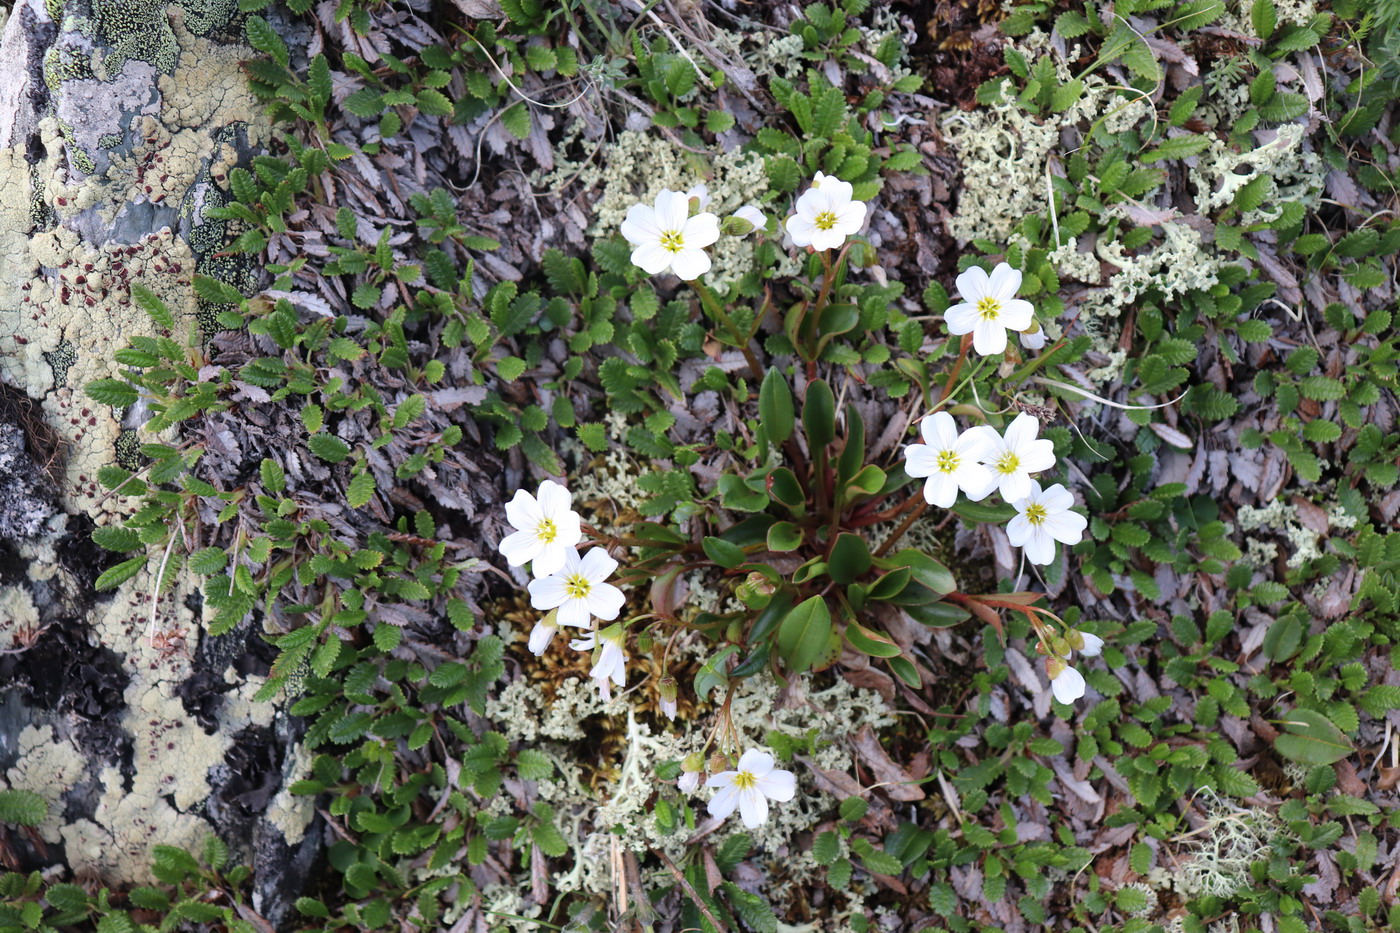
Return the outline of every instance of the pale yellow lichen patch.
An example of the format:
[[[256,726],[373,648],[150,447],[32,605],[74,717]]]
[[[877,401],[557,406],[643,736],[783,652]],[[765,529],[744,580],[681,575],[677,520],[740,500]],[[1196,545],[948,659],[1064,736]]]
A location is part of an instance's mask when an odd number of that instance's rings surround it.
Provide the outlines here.
[[[555,171],[534,180],[540,187],[555,188],[576,177],[584,190],[602,189],[593,206],[593,222],[588,231],[591,236],[615,235],[630,206],[639,202],[651,204],[663,189],[686,191],[701,181],[706,184],[710,201],[705,209],[722,217],[750,202],[761,206],[769,187],[763,159],[755,153],[738,150],[703,155],[683,151],[658,134],[628,130],[607,143],[606,157],[586,158],[582,163],[568,159],[567,150],[578,142],[575,126],[558,145]],[[753,268],[756,238],[721,237],[711,249],[713,265],[705,280],[713,287],[723,288]],[[776,276],[794,275],[798,268],[797,261],[780,253]],[[582,142],[589,150],[602,143]],[[763,207],[767,214],[774,209]]]
[[[183,579],[152,604],[151,581],[153,570],[134,577],[98,614],[90,638],[125,659],[130,681],[125,692],[121,726],[132,738],[134,772],[129,782],[113,767],[102,771],[103,795],[93,819],[80,821],[62,829],[70,864],[78,874],[133,883],[148,882],[151,845],[196,846],[213,828],[193,811],[210,795],[209,771],[223,762],[236,734],[249,726],[270,724],[275,710],[270,704],[254,703],[251,698],[262,683],[261,678],[240,679],[231,669],[225,679],[233,686],[219,708],[217,729],[210,735],[186,710],[175,688],[191,674],[191,658],[181,638],[160,638],[182,633],[192,640],[194,621],[185,605],[197,583]]]
[[[264,815],[267,820],[281,832],[288,845],[295,846],[304,838],[306,830],[315,816],[315,802],[313,796],[293,795],[290,789],[293,784],[310,776],[313,756],[298,743],[291,751],[291,761],[284,769],[282,786],[272,800]]]
[[[162,333],[152,318],[130,299],[134,281],[163,296],[171,312],[188,327],[197,305],[191,284],[195,259],[187,243],[166,228],[130,246],[110,245],[91,251],[76,232],[62,225],[31,237],[29,255],[49,273],[25,284],[17,316],[0,318],[0,377],[44,398],[43,407],[49,422],[67,442],[66,475],[61,490],[68,510],[87,513],[101,524],[109,514],[123,514],[129,507],[121,497],[107,497],[95,478],[102,467],[113,462],[116,439],[122,429],[114,411],[89,399],[80,389],[92,380],[119,376],[121,368],[111,354],[134,336],[153,336]],[[70,362],[58,387],[51,356],[62,347]]]
[[[41,796],[49,805],[48,816],[35,829],[46,842],[56,844],[60,842],[63,823],[63,798],[80,780],[85,769],[85,761],[78,749],[68,740],[56,740],[52,727],[29,725],[20,733],[18,743],[18,760],[5,776],[10,788],[28,790]]]
[[[31,214],[33,195],[29,166],[21,146],[0,149],[0,256],[4,256],[7,268],[6,274],[0,277],[0,332],[13,327],[21,297],[20,285],[30,278],[35,266],[28,258],[28,237],[33,225]]]
[[[0,651],[9,651],[24,643],[26,633],[37,633],[40,624],[39,615],[29,591],[22,586],[0,587]]]
[[[147,883],[153,880],[151,850],[154,845],[170,845],[196,850],[212,829],[198,816],[179,812],[163,799],[147,797],[125,791],[122,775],[116,767],[106,767],[100,775],[105,790],[92,819],[79,820],[64,826],[61,832],[68,866],[80,878],[93,878],[130,883]]]

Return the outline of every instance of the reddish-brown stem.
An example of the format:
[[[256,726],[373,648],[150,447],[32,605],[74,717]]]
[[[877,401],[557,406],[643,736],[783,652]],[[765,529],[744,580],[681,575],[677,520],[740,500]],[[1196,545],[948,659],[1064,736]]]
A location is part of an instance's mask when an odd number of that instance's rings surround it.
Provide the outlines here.
[[[947,399],[952,391],[972,343],[973,335],[969,333],[963,336],[958,357],[944,386],[940,400]]]
[[[883,557],[891,548],[923,514],[928,509],[928,503],[918,496],[919,507],[909,514],[894,531],[881,545],[875,552],[875,557]]]

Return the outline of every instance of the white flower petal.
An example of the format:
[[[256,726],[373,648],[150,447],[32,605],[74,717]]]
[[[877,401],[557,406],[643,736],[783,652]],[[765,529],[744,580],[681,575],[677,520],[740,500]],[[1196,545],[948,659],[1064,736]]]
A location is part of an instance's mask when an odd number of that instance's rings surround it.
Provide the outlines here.
[[[590,583],[601,583],[610,577],[617,569],[619,565],[617,561],[609,555],[606,549],[602,547],[593,547],[583,554],[580,560],[578,570]]]
[[[1048,439],[1038,439],[1027,444],[1018,451],[1021,461],[1021,468],[1028,473],[1042,472],[1053,468],[1056,461],[1053,442]]]
[[[1029,327],[1034,319],[1034,308],[1029,302],[1019,299],[1012,299],[1004,302],[998,321],[1010,330],[1021,331]]]
[[[1072,667],[1066,666],[1058,676],[1051,680],[1051,685],[1054,696],[1060,703],[1068,705],[1083,697],[1085,693],[1086,683],[1082,675]]]
[[[598,583],[593,585],[586,599],[587,608],[591,614],[602,620],[609,621],[616,619],[625,603],[625,597],[620,589],[610,583]]]
[[[973,265],[956,277],[955,283],[959,296],[967,303],[975,305],[978,300],[991,294],[987,274],[981,267]]]
[[[630,207],[621,227],[621,234],[634,246],[647,242],[659,241],[663,232],[657,221],[654,209],[650,206],[643,204],[637,204]]]
[[[956,448],[959,438],[959,433],[954,418],[947,411],[938,411],[923,420],[921,427],[925,437],[929,444],[939,450],[950,450]]]
[[[656,196],[655,205],[658,225],[663,232],[681,232],[689,216],[689,197],[684,193],[664,189]]]
[[[1033,528],[1028,538],[1023,546],[1026,557],[1031,563],[1042,566],[1052,564],[1055,558],[1055,543],[1053,538],[1043,530],[1043,526]]]
[[[659,241],[648,241],[635,248],[631,255],[630,259],[633,264],[641,268],[650,275],[656,275],[666,270],[670,265],[674,254],[660,245]]]
[[[985,467],[979,464],[969,462],[960,468],[956,475],[956,480],[959,486],[970,501],[980,501],[996,489],[999,484],[995,475]]]
[[[1073,494],[1062,484],[1057,483],[1043,490],[1039,498],[1040,503],[1051,513],[1062,512],[1070,509],[1074,504]]]
[[[1039,421],[1036,417],[1021,411],[1007,428],[1004,436],[1007,447],[1019,453],[1038,437]]]
[[[1083,640],[1083,646],[1080,650],[1081,654],[1088,657],[1094,657],[1101,654],[1104,644],[1104,640],[1098,636],[1090,633],[1080,631],[1080,635]]]
[[[730,770],[716,773],[710,776],[705,783],[706,787],[720,788],[727,787],[733,784],[734,780],[737,775],[737,771]]]
[[[1009,502],[1027,499],[1031,493],[1031,481],[1024,471],[1018,471],[1013,473],[999,475],[999,490],[1003,499]]]
[[[532,531],[518,531],[509,535],[499,543],[498,550],[506,559],[510,566],[522,566],[531,560],[543,549],[544,545]]]
[[[937,469],[937,458],[935,452],[928,446],[924,444],[913,444],[905,447],[904,451],[905,465],[905,471],[909,476],[917,478],[932,475]]]
[[[773,756],[767,752],[756,748],[747,750],[741,757],[737,766],[737,771],[750,773],[757,777],[765,776],[774,769],[775,763]]]
[[[712,263],[710,256],[702,249],[685,248],[675,254],[671,262],[671,271],[681,279],[687,281],[694,281],[710,270]]]
[[[1008,522],[1005,530],[1010,544],[1016,547],[1023,547],[1031,535],[1032,527],[1022,511],[1011,518]]]
[[[703,248],[711,245],[719,239],[720,233],[719,220],[716,214],[706,212],[695,215],[687,220],[683,229],[683,242],[687,248]]]
[[[973,346],[978,353],[984,356],[996,355],[1004,352],[1007,345],[1007,333],[1005,327],[994,320],[979,320],[973,330]]]
[[[811,219],[798,214],[786,218],[785,227],[795,247],[806,247],[811,245],[813,235],[817,230]]]
[[[571,496],[566,487],[551,480],[546,479],[541,484],[538,491],[537,498],[540,508],[544,515],[557,521],[558,517],[571,510],[572,502]]]
[[[759,827],[766,821],[768,814],[768,805],[767,798],[756,788],[750,788],[739,792],[739,804],[742,820],[746,828],[753,829]]]
[[[528,648],[534,655],[541,656],[548,648],[557,630],[556,626],[548,625],[541,621],[536,623],[529,637]]]
[[[505,510],[508,523],[513,527],[520,530],[532,530],[537,526],[544,516],[535,498],[522,489],[516,491],[513,497],[505,506]]]
[[[576,553],[571,546],[566,546],[556,539],[554,542],[542,545],[533,560],[532,569],[533,574],[538,578],[548,577],[559,572],[567,566],[569,555]]]
[[[558,607],[557,622],[563,626],[586,628],[592,623],[587,600],[567,597]]]
[[[731,784],[723,787],[711,800],[707,806],[707,811],[713,818],[724,819],[731,815],[738,806],[740,791]],[[712,786],[713,777],[707,782],[707,786]]]
[[[796,790],[796,778],[792,771],[776,769],[757,781],[757,788],[768,798],[779,802],[790,801],[794,797]]]
[[[1004,301],[1014,298],[1022,283],[1022,273],[1004,262],[998,264],[989,277],[988,286],[992,295]]]
[[[565,582],[561,576],[554,575],[531,580],[528,586],[532,607],[541,610],[548,610],[557,608],[563,605],[568,598]]]
[[[1069,546],[1076,545],[1082,541],[1083,533],[1087,525],[1087,519],[1075,512],[1062,512],[1047,516],[1044,525],[1049,535],[1055,539]]]
[[[959,489],[959,485],[951,474],[937,472],[928,476],[924,488],[924,495],[927,502],[931,505],[941,508],[950,508],[955,502]]]
[[[972,304],[963,303],[951,306],[944,312],[944,318],[950,334],[955,335],[964,335],[973,332],[979,322],[980,317]]]

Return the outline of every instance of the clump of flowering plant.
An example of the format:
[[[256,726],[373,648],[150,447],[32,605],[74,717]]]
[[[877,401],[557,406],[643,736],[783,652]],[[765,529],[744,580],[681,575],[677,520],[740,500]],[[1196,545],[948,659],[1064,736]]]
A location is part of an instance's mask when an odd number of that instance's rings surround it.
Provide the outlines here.
[[[747,826],[763,822],[770,801],[790,799],[795,779],[760,750],[741,751],[743,739],[729,718],[729,702],[742,679],[768,674],[787,680],[833,666],[847,653],[862,654],[913,689],[929,675],[906,635],[908,623],[941,628],[975,618],[1003,633],[1003,612],[1017,612],[1029,620],[1056,699],[1070,703],[1087,689],[1073,653],[1092,657],[1101,642],[1041,608],[1038,594],[965,592],[953,572],[909,531],[930,506],[977,523],[1004,524],[1007,538],[1035,567],[1054,564],[1058,545],[1075,546],[1088,526],[1067,486],[1054,481],[1059,464],[1054,441],[1040,433],[1054,413],[1015,401],[996,412],[981,394],[1002,387],[1011,396],[1055,351],[1024,364],[1008,333],[1018,332],[1022,348],[1042,349],[1047,342],[1030,303],[1019,297],[1022,274],[1005,262],[989,270],[970,264],[956,279],[961,299],[944,314],[957,356],[944,371],[912,354],[927,336],[902,323],[899,344],[911,354],[890,365],[912,390],[919,437],[898,456],[874,455],[860,406],[839,401],[854,377],[876,381],[889,351],[863,337],[889,316],[890,294],[852,280],[877,259],[862,231],[870,213],[852,183],[820,172],[785,216],[771,217],[755,203],[718,218],[703,184],[632,206],[621,228],[637,270],[626,282],[673,271],[666,314],[699,317],[697,344],[729,368],[704,374],[705,385],[735,407],[742,430],[717,432],[712,449],[727,464],[705,496],[653,505],[623,533],[604,534],[582,523],[553,488],[518,499],[509,519],[518,530],[501,547],[514,567],[535,559],[530,602],[543,613],[528,638],[531,652],[547,652],[561,626],[581,630],[571,648],[589,653],[589,675],[605,700],[626,687],[629,663],[650,653],[656,709],[666,721],[678,718],[680,690],[692,691],[700,709],[712,702],[717,721],[705,744],[674,776],[682,793],[695,793],[703,781],[718,791],[708,806],[716,818],[738,811]],[[755,250],[772,256],[780,246],[769,230],[781,231],[803,273],[782,284],[748,279],[720,289],[704,281],[712,262],[708,250],[723,236],[757,238]],[[673,456],[673,476],[693,484],[701,452],[664,440],[670,409],[637,392],[628,409],[648,411],[656,457]],[[686,633],[709,643],[698,675],[684,682],[670,669],[671,647]],[[720,595],[707,609],[684,605],[681,580],[698,575]],[[675,358],[635,333],[630,346],[642,360]],[[629,615],[621,588],[631,584],[636,602]],[[609,390],[628,365],[607,372]]]

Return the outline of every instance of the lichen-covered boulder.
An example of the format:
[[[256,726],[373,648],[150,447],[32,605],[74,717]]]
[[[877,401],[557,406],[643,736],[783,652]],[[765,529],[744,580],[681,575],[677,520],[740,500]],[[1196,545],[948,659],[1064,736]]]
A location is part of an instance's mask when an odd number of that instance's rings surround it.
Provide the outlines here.
[[[202,636],[200,591],[183,580],[157,597],[150,572],[109,594],[92,590],[106,557],[89,542],[91,530],[125,514],[131,501],[100,487],[97,472],[110,463],[139,464],[143,412],[100,405],[83,394],[84,384],[120,371],[112,353],[136,335],[155,335],[156,325],[131,296],[134,283],[154,291],[175,314],[180,334],[198,333],[202,311],[192,283],[196,271],[247,289],[258,274],[216,255],[229,236],[224,222],[205,218],[206,209],[223,204],[227,172],[265,147],[270,129],[239,65],[247,56],[236,0],[19,0],[6,21],[0,55],[0,381],[17,402],[0,407],[0,470],[0,644],[8,650],[0,664],[0,776],[6,786],[31,789],[50,801],[49,817],[21,856],[36,865],[64,864],[76,875],[120,885],[148,881],[153,844],[197,847],[213,832],[258,867],[255,907],[276,924],[316,849],[306,830],[311,813],[284,790],[298,766],[288,726],[273,724],[273,706],[251,702],[262,681],[257,636],[244,628],[215,640]],[[36,464],[38,445],[52,454]]]

